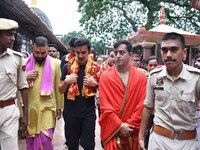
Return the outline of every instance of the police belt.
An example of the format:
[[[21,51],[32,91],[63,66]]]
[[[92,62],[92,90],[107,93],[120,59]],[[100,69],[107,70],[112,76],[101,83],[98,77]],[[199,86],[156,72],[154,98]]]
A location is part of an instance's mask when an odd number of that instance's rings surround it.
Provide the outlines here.
[[[9,106],[15,104],[15,99],[14,98],[12,99],[0,101],[0,108],[5,108],[3,107]]]
[[[173,139],[178,138],[176,139],[180,140],[195,139],[196,137],[196,130],[189,131],[187,130],[182,130],[178,131],[170,130],[168,129],[154,124],[153,129],[154,132],[165,137]]]

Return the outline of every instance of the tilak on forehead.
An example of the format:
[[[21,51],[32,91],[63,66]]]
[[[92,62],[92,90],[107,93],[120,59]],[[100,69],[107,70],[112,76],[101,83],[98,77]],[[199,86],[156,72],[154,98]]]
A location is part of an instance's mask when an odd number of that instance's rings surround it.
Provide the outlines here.
[[[76,50],[81,52],[85,51],[89,51],[85,48],[77,48]]]
[[[81,53],[83,49],[82,48],[78,48],[78,49]]]

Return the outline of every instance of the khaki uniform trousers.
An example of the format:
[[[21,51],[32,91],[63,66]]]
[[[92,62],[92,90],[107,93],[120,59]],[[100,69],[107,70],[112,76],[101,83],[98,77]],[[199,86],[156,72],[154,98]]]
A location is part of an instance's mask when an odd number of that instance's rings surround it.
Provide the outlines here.
[[[12,104],[14,105],[7,106],[3,108],[0,108],[0,150],[14,150],[12,149],[18,150],[18,135],[19,123],[19,119],[20,113],[19,115],[19,110],[16,104]]]

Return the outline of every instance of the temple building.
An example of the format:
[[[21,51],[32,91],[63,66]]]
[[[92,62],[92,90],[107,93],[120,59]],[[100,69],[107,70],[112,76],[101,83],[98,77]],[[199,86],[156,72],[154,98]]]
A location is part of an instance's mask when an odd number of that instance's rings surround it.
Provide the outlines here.
[[[186,62],[190,65],[192,65],[192,61],[194,57],[200,50],[200,35],[195,35],[197,34],[187,32],[179,29],[174,28],[170,26],[166,25],[165,16],[164,5],[161,6],[160,17],[160,24],[152,29],[148,30],[147,30],[142,26],[139,30],[139,31],[130,36],[126,37],[126,39],[132,42],[133,48],[136,51],[141,53],[143,59],[145,59],[149,57],[150,56],[155,55],[160,64],[162,63],[160,51],[160,45],[162,36],[166,33],[171,32],[175,32],[183,35],[186,41],[186,46],[188,50],[188,56]]]
[[[38,4],[37,0],[32,0],[31,3],[31,8],[41,19],[46,25],[50,31],[51,30],[53,33],[53,29],[50,21],[48,17],[42,10],[38,8]]]
[[[18,22],[19,26],[18,30],[17,31],[17,36],[18,36],[23,39],[22,40],[22,46],[21,51],[31,52],[31,48],[32,42],[37,36],[44,36],[48,39],[49,43],[53,43],[57,45],[58,49],[61,53],[61,55],[67,52],[67,50],[63,43],[54,35],[52,27],[50,22],[48,18],[45,13],[38,8],[37,7],[37,2],[36,0],[32,0],[31,7],[30,7],[22,0],[0,0],[0,16],[1,18],[5,18],[12,19]]]

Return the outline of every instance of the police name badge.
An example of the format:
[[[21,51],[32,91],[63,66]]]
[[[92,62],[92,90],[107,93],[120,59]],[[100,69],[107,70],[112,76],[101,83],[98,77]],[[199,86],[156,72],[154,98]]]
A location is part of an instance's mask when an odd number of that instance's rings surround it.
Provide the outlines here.
[[[162,87],[164,83],[163,78],[164,77],[158,77],[156,80],[156,87],[154,87],[154,89],[159,90],[164,90],[164,88]]]

